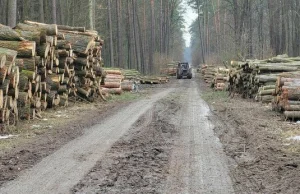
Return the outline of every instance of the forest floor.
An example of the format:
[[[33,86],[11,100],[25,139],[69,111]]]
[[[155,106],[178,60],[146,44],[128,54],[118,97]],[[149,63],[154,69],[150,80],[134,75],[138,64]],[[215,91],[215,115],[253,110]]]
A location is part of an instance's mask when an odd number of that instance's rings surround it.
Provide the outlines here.
[[[135,101],[146,97],[146,96],[161,90],[161,87],[151,87],[151,86],[138,93],[127,93],[120,96],[114,96],[107,102],[98,101],[93,103],[76,101],[78,102],[69,102],[69,107],[65,108],[49,109],[42,114],[43,118],[29,121],[22,121],[15,127],[10,127],[5,134],[0,135],[14,134],[13,138],[4,139],[0,139],[0,186],[10,180],[14,180],[22,172],[26,169],[30,168],[39,162],[45,157],[53,153],[64,145],[78,137],[83,135],[86,129],[96,124],[100,123],[121,108],[128,106]]]
[[[202,98],[208,102],[213,113],[210,119],[215,125],[214,130],[222,142],[224,149],[229,160],[231,176],[234,187],[236,193],[282,193],[286,194],[291,193],[300,193],[300,139],[296,139],[300,137],[300,124],[293,122],[286,121],[281,113],[275,112],[271,110],[271,105],[263,104],[247,99],[243,99],[238,96],[233,97],[229,97],[227,92],[215,92],[205,86],[204,81],[200,81],[201,85],[200,87],[203,92]]]
[[[24,123],[20,136],[10,140],[1,140],[0,165],[0,193],[215,193],[300,193],[300,158],[299,154],[300,145],[299,141],[287,139],[300,135],[299,125],[293,122],[284,121],[281,114],[271,111],[271,107],[238,97],[230,98],[226,92],[212,92],[198,77],[191,80],[173,80],[168,84],[144,89],[144,94],[137,96],[133,95],[125,96],[107,103],[83,104],[47,113],[46,120]]]

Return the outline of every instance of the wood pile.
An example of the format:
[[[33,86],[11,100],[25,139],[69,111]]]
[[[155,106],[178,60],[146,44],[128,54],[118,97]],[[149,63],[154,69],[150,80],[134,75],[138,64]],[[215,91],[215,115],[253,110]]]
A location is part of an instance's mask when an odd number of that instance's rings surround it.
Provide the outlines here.
[[[230,92],[235,93],[241,94],[245,98],[254,98],[257,100],[265,102],[271,102],[272,96],[270,88],[274,88],[277,80],[277,77],[283,73],[294,72],[300,70],[300,63],[298,62],[300,58],[289,58],[285,55],[281,55],[270,59],[262,60],[249,60],[244,62],[234,61],[231,62],[231,70],[229,76],[229,88]]]
[[[141,75],[140,72],[134,69],[125,69],[127,70],[122,70],[122,72],[124,76],[124,80],[139,81],[141,79]]]
[[[217,73],[217,68],[215,66],[211,65],[202,65],[201,68],[201,72],[203,76],[206,83],[207,83],[210,87],[212,83],[216,73]]]
[[[101,86],[103,92],[106,93],[111,94],[115,94],[119,95],[123,93],[122,92],[121,84],[124,79],[124,77],[121,70],[120,69],[106,68],[104,70],[105,74],[105,78],[104,81]]]
[[[91,101],[96,97],[101,96],[100,85],[102,77],[102,69],[100,65],[101,59],[101,50],[103,42],[96,31],[89,31],[82,27],[61,26],[53,24],[47,24],[28,21],[24,21],[24,23],[20,23],[13,29],[6,26],[0,25],[0,56],[1,60],[0,73],[1,90],[0,91],[0,107],[5,117],[9,118],[13,113],[12,117],[24,119],[29,119],[37,117],[41,117],[40,113],[47,108],[59,106],[67,106],[69,97],[84,99]],[[9,109],[12,114],[8,114]]]
[[[177,64],[175,63],[171,63],[167,64],[164,68],[161,68],[160,73],[162,75],[172,76],[176,76],[177,70]]]
[[[274,93],[275,97],[273,99],[273,108],[278,111],[283,112],[286,118],[289,119],[300,119],[300,72],[296,73],[295,72],[289,75],[285,74],[285,75],[278,76],[276,84],[275,92]]]
[[[167,76],[142,76],[140,82],[142,84],[161,84],[168,83],[169,81],[169,77]]]
[[[206,83],[211,87],[218,91],[223,91],[228,89],[228,85],[229,75],[230,70],[226,68],[213,65],[202,65],[200,70]]]
[[[216,72],[212,81],[211,87],[215,88],[214,89],[214,90],[219,91],[224,91],[228,89],[228,84],[229,76],[228,78],[229,71],[230,70],[225,68],[219,67]]]

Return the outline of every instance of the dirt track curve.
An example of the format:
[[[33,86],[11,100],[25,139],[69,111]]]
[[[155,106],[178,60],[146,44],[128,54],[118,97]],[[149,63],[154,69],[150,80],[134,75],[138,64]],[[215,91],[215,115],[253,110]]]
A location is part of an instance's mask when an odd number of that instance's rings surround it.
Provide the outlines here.
[[[70,142],[51,155],[45,158],[35,166],[21,174],[19,178],[4,185],[0,189],[0,193],[82,193],[202,193],[227,194],[234,193],[227,166],[227,160],[219,140],[214,134],[213,130],[214,126],[207,118],[210,113],[207,104],[201,99],[199,90],[195,80],[176,80],[172,87],[149,97],[138,101],[120,110],[99,124],[92,127],[82,136]]]

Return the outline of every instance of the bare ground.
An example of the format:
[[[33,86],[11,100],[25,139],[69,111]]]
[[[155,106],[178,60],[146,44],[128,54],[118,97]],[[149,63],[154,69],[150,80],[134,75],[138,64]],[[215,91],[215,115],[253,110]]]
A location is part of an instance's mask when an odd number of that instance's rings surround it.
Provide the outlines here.
[[[6,182],[14,179],[18,177],[20,173],[38,163],[45,157],[53,153],[67,143],[72,140],[80,136],[90,127],[101,122],[114,113],[133,102],[137,98],[143,98],[147,95],[159,91],[163,86],[158,87],[153,87],[143,90],[142,93],[134,94],[127,99],[114,99],[108,102],[97,102],[93,103],[81,102],[71,102],[69,107],[65,108],[50,109],[43,113],[43,119],[30,121],[22,121],[15,127],[11,128],[11,133],[18,135],[18,137],[4,140],[0,140],[0,186]]]
[[[201,87],[205,94],[207,100],[214,114],[209,119],[216,124],[214,130],[223,144],[225,151],[231,162],[230,169],[235,191],[237,193],[280,193],[289,194],[300,193],[300,141],[288,141],[287,138],[300,134],[300,125],[284,120],[281,114],[272,111],[270,105],[262,104],[238,97],[230,98],[226,95],[213,93],[202,83]]]
[[[99,161],[85,178],[72,189],[73,193],[161,193],[164,189],[164,182],[168,173],[168,168],[172,147],[174,140],[178,134],[174,124],[170,123],[171,118],[179,109],[179,104],[173,99],[164,99],[159,102],[141,118],[137,121],[135,125],[124,137],[114,144],[110,151],[106,153],[103,160]]]
[[[167,97],[156,103],[154,107],[136,122],[135,126],[128,131],[125,136],[115,143],[105,155],[76,186],[72,189],[72,193],[114,193],[119,194],[124,193],[128,194],[139,193],[201,193],[228,194],[233,193],[232,184],[227,170],[227,160],[218,139],[214,135],[212,128],[213,124],[208,119],[209,111],[207,105],[200,97],[197,88],[197,83],[193,80],[176,80],[176,90]]]

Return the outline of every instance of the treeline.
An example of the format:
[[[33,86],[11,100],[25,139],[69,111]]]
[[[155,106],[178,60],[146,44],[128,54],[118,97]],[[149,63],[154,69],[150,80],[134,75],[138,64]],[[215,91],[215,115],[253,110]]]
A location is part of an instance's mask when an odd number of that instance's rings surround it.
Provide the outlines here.
[[[170,60],[181,60],[183,56],[184,44],[182,28],[183,22],[181,0],[82,0],[0,0],[0,23],[14,27],[19,22],[26,20],[74,26],[83,26],[89,29],[98,31],[105,42],[102,55],[103,55],[105,66],[137,69],[144,73],[157,73],[159,65]]]
[[[198,18],[194,22],[190,30],[193,36],[192,46],[193,54],[193,60],[195,64],[210,62],[221,62],[225,60],[234,59],[242,60],[248,58],[254,58],[261,59],[276,55],[285,53],[291,56],[299,56],[300,52],[300,0],[189,0],[189,3],[198,14]]]

